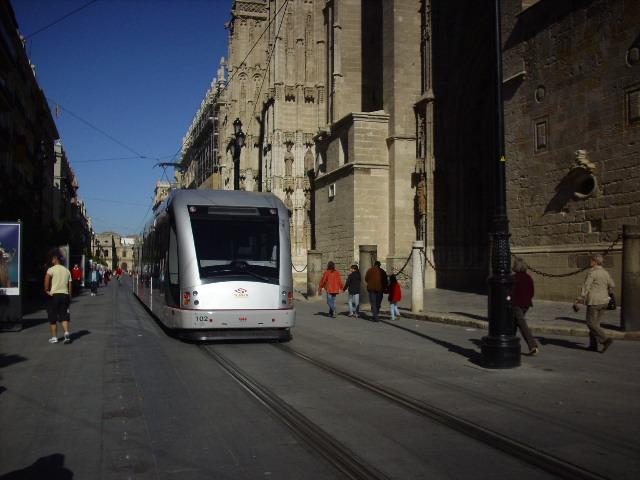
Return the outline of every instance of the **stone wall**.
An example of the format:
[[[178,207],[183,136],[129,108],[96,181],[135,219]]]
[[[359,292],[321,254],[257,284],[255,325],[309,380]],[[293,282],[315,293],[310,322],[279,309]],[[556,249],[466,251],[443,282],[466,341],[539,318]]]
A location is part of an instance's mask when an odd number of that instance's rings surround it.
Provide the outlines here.
[[[622,225],[640,223],[640,45],[637,40],[640,21],[640,2],[618,0],[597,0],[575,6],[574,2],[559,1],[551,10],[545,1],[523,10],[520,1],[504,2],[503,19],[505,112],[509,214],[514,251],[537,269],[546,273],[565,273],[573,271],[585,262],[589,252],[605,252],[622,232]],[[541,277],[537,275],[537,297],[559,300],[572,300],[584,275],[558,278]],[[615,249],[608,259],[615,282],[620,283],[620,253]]]
[[[373,244],[378,246],[378,258],[384,260],[388,253],[388,213],[389,207],[388,160],[385,142],[388,129],[388,115],[381,113],[353,113],[332,125],[332,132],[326,143],[327,158],[329,162],[326,173],[315,179],[314,188],[316,239],[316,249],[323,253],[323,261],[334,260],[341,271],[347,271],[350,264],[359,259],[359,244]],[[329,188],[333,188],[334,197],[330,198]]]

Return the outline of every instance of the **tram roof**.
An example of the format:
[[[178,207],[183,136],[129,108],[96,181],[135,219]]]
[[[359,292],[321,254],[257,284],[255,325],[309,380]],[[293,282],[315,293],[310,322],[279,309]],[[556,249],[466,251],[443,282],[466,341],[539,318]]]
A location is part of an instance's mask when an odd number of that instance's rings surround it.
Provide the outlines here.
[[[239,191],[233,190],[209,190],[205,189],[197,190],[190,189],[188,190],[174,190],[167,200],[167,206],[174,204],[177,207],[185,207],[189,205],[210,205],[233,206],[259,207],[276,208],[280,207],[285,208],[283,203],[278,197],[271,193]]]

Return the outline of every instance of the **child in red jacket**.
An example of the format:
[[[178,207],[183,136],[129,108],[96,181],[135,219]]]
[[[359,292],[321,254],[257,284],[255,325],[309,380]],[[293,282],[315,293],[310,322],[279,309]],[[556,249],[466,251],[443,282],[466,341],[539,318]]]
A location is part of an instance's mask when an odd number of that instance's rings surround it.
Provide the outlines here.
[[[398,302],[401,300],[402,296],[400,284],[398,283],[396,275],[391,275],[389,282],[389,295],[388,299],[390,303],[391,320],[395,320],[396,316],[400,317],[398,306]]]

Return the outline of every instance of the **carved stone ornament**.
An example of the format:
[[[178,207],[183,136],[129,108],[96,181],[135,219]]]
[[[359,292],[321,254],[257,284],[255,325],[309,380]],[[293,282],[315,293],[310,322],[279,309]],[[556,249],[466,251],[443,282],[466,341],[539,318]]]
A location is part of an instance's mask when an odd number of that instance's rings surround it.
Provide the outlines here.
[[[294,159],[294,155],[291,151],[292,145],[291,143],[286,143],[287,150],[284,155],[285,171],[285,177],[292,177]]]
[[[304,98],[306,103],[313,103],[315,99],[315,91],[313,87],[305,87],[304,90]]]
[[[576,167],[580,167],[585,169],[590,173],[594,172],[597,166],[589,160],[587,156],[587,150],[577,150],[575,153],[575,161]]]
[[[289,85],[285,87],[285,101],[291,101],[291,102],[296,100],[296,87],[294,86],[289,86]]]
[[[598,190],[598,181],[594,174],[596,165],[588,159],[586,150],[577,150],[575,153],[575,164],[572,168],[567,176],[571,181],[573,193],[573,197],[578,200],[584,200],[597,194]]]
[[[312,151],[310,146],[308,146],[304,157],[305,171],[309,171],[314,169],[315,165],[315,159]]]

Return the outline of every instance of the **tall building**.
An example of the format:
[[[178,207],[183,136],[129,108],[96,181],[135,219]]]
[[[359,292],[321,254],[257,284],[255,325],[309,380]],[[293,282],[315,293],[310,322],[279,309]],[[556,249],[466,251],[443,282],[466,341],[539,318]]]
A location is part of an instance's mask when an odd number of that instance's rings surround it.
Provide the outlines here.
[[[95,251],[95,257],[109,268],[113,269],[120,267],[125,271],[134,271],[138,270],[136,253],[138,242],[138,237],[134,235],[128,236],[124,236],[114,232],[108,231],[96,235],[94,247]]]
[[[497,70],[495,1],[457,2],[439,0],[235,0],[232,6],[224,87],[214,97],[218,105],[220,188],[233,188],[233,121],[240,119],[246,140],[240,155],[240,188],[276,193],[292,211],[292,243],[294,266],[306,264],[306,251],[313,247],[344,271],[358,258],[360,245],[377,245],[377,256],[391,273],[405,265],[413,239],[425,240],[425,286],[477,291],[486,291],[496,199],[499,146],[496,91]],[[533,0],[501,0],[502,94],[504,102],[508,210],[513,251],[542,273],[535,275],[538,298],[572,299],[582,278],[574,274],[587,263],[588,252],[605,252],[615,278],[620,278],[621,242],[615,243],[624,225],[640,223],[640,197],[640,46],[637,35],[640,3],[629,0],[587,0],[580,2]]]
[[[264,0],[244,1],[233,1],[230,21],[227,26],[229,33],[229,54],[194,120],[184,142],[181,179],[181,185],[190,188],[233,188],[234,163],[234,121],[239,118],[245,137],[244,147],[240,151],[240,188],[244,190],[272,192],[282,199],[291,212],[291,231],[293,263],[302,266],[306,264],[306,253],[312,242],[311,188],[308,171],[313,169],[315,161],[315,137],[325,120],[325,98],[323,36],[318,19],[322,14],[320,2],[311,1]],[[213,162],[214,176],[198,175],[206,163],[190,152],[199,150],[195,145],[209,145],[217,141]]]
[[[12,7],[8,0],[0,0],[0,220],[7,221],[21,220],[23,228],[23,250],[29,254],[23,256],[23,282],[28,294],[39,295],[42,289],[41,282],[42,265],[46,262],[47,252],[53,247],[69,244],[73,255],[85,255],[90,247],[91,225],[85,206],[77,196],[78,182],[58,140],[59,136],[47,99],[37,80],[36,67],[29,59]]]

